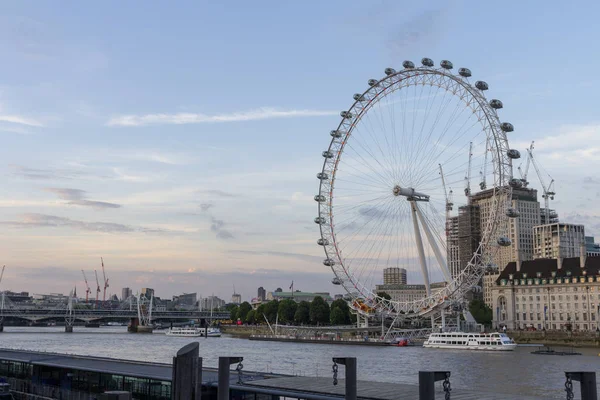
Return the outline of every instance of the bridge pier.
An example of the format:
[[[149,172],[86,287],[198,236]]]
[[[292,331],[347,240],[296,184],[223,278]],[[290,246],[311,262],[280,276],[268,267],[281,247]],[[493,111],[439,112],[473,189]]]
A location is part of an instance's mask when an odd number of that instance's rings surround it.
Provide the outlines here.
[[[73,331],[73,325],[70,325],[66,324],[65,327],[65,333],[72,333]]]
[[[151,326],[147,326],[141,325],[139,319],[137,318],[131,318],[128,327],[128,332],[131,333],[152,333],[153,329]]]

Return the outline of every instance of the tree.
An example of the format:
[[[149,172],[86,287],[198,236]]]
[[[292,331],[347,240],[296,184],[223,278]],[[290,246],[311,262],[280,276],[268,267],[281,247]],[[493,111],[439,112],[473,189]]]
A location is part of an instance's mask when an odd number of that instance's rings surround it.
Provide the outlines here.
[[[288,323],[294,321],[295,314],[298,306],[296,302],[290,299],[285,299],[279,303],[278,310],[279,322],[284,323]]]
[[[470,302],[469,307],[469,311],[473,316],[477,322],[477,323],[486,325],[490,325],[492,321],[493,317],[493,313],[491,308],[486,305],[482,300],[475,299]]]
[[[247,316],[248,312],[252,310],[252,306],[246,301],[239,306],[238,311],[238,318],[239,318],[243,321],[245,321]]]
[[[311,323],[315,325],[328,323],[330,319],[330,310],[329,306],[322,297],[316,296],[313,300],[310,305],[310,319]]]
[[[331,305],[330,322],[334,325],[344,325],[351,324],[352,320],[351,316],[350,309],[346,301],[342,299],[334,300]],[[338,308],[340,312],[333,313]],[[334,319],[334,314],[335,316],[335,322]]]
[[[231,307],[226,308],[230,311],[230,319],[234,321],[236,321],[238,317],[239,308],[236,304]]]
[[[305,324],[309,324],[310,322],[310,303],[309,303],[305,301],[301,301],[298,305],[294,316],[294,320],[296,324],[304,325]]]
[[[386,292],[384,291],[380,291],[382,292],[378,292],[377,295],[382,298],[389,300],[391,300],[391,296]]]
[[[256,312],[255,310],[251,310],[246,314],[245,321],[246,323],[250,324],[254,324],[256,321]]]
[[[330,321],[332,325],[345,325],[347,316],[339,307],[336,307],[331,309],[330,317]]]
[[[264,312],[268,320],[272,323],[276,321],[278,310],[279,304],[279,300],[273,300],[266,304]]]

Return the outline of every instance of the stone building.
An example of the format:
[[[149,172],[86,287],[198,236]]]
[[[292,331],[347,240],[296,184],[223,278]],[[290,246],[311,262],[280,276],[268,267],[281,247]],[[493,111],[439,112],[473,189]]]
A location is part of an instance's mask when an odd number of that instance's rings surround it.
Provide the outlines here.
[[[552,330],[562,330],[570,328],[575,331],[588,331],[598,329],[600,306],[600,257],[589,257],[583,256],[564,259],[539,259],[523,262],[519,269],[516,262],[510,262],[500,274],[491,290],[492,296],[493,324],[497,327],[505,326],[509,329],[525,329],[530,328]]]

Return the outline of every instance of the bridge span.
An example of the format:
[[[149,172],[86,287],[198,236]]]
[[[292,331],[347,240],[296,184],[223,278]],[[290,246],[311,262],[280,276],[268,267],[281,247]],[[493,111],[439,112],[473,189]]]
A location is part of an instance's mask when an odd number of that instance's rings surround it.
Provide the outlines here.
[[[34,322],[49,320],[65,319],[65,332],[72,332],[74,321],[83,321],[87,323],[105,321],[129,321],[128,330],[132,332],[152,332],[153,322],[162,321],[174,321],[197,320],[205,326],[216,320],[230,319],[230,313],[226,311],[182,310],[173,311],[154,310],[153,299],[148,299],[142,296],[133,296],[120,304],[117,309],[94,309],[74,304],[72,296],[68,302],[51,307],[43,307],[35,305],[23,305],[12,302],[1,293],[0,298],[0,333],[3,329],[3,323],[6,318],[16,318]]]

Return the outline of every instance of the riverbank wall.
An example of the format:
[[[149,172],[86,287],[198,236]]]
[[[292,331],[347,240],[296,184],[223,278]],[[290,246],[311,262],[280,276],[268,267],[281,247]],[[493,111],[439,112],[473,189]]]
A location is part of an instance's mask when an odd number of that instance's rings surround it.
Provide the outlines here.
[[[586,347],[594,347],[600,348],[600,332],[578,332],[556,331],[547,331],[539,330],[537,331],[511,331],[506,333],[515,341],[520,344],[538,344],[561,346]]]

